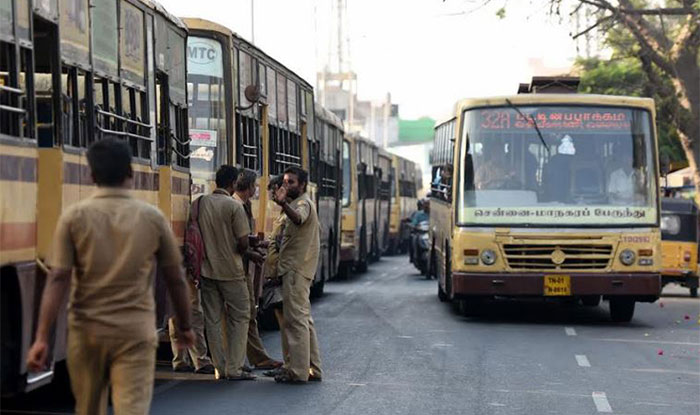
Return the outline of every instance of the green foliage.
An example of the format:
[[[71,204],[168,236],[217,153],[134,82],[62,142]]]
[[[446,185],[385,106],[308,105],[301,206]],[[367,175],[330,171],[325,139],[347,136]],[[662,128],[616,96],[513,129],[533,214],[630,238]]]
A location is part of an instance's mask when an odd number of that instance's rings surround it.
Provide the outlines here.
[[[648,97],[655,99],[657,115],[657,130],[659,142],[660,153],[668,155],[672,161],[685,161],[685,155],[681,146],[676,127],[678,109],[674,100],[666,92],[674,90],[669,77],[657,71],[657,77],[662,80],[662,85],[658,85],[652,82],[642,67],[640,60],[632,56],[614,57],[609,60],[605,60],[597,58],[581,59],[577,60],[577,66],[580,70],[581,80],[579,91],[583,93]]]
[[[501,7],[500,9],[496,11],[496,16],[500,19],[504,19],[506,16],[506,9],[505,7]]]

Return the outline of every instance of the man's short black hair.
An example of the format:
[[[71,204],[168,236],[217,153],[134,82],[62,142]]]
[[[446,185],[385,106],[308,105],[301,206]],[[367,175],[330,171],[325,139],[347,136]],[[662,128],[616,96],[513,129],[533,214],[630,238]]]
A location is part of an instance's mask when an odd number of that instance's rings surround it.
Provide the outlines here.
[[[275,190],[281,186],[283,185],[283,174],[278,175],[274,176],[271,177],[267,187],[268,190]]]
[[[224,164],[220,166],[216,173],[216,183],[217,187],[223,189],[231,187],[234,187],[238,174],[238,169],[231,165]]]
[[[308,173],[303,169],[299,167],[295,166],[289,166],[284,172],[284,174],[292,174],[296,175],[300,183],[307,184],[308,184]]]
[[[250,170],[242,169],[239,173],[236,184],[236,191],[246,191],[255,186],[256,181],[257,177],[256,173]]]
[[[131,164],[132,158],[131,150],[128,144],[123,140],[112,138],[108,138],[94,142],[87,151],[87,158],[93,180],[98,186],[102,186],[115,187],[120,186],[129,178],[133,177],[133,172]]]

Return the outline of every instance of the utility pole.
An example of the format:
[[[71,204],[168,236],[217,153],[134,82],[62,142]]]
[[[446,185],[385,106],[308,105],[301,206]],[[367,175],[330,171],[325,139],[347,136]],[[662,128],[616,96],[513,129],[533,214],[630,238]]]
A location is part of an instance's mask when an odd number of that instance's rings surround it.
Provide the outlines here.
[[[255,27],[254,8],[254,0],[251,0],[251,43],[255,45]]]

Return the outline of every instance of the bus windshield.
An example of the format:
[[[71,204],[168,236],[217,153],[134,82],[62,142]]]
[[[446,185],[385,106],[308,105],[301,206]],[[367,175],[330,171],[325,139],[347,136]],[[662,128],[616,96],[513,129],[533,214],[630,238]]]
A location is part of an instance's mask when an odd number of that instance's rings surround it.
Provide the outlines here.
[[[226,162],[226,121],[222,50],[222,46],[218,41],[208,38],[189,36],[188,41],[188,73],[187,78],[188,86],[190,147],[191,153],[191,169],[193,176],[201,178],[210,178],[218,166]]]
[[[458,221],[461,225],[554,226],[648,226],[658,222],[654,143],[650,113],[641,109],[578,105],[574,106],[531,106],[478,108],[465,111],[460,152],[460,183],[461,195],[458,202]]]

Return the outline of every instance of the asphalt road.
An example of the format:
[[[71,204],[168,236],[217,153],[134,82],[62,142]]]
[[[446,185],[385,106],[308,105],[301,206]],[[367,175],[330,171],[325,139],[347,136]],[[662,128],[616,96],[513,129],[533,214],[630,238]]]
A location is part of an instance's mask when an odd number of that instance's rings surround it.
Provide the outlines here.
[[[438,414],[442,413],[497,414],[684,414],[700,414],[700,300],[688,298],[687,290],[675,286],[667,287],[661,300],[653,304],[638,304],[633,322],[624,325],[610,322],[606,303],[594,308],[536,301],[499,301],[488,304],[478,317],[464,318],[436,299],[436,282],[423,280],[407,262],[407,257],[390,257],[372,265],[369,272],[353,277],[350,281],[327,284],[325,297],[313,303],[312,309],[318,331],[325,372],[323,382],[300,385],[280,385],[265,377],[253,382],[216,381],[207,376],[175,375],[163,366],[158,372],[151,413],[156,414],[208,414],[231,413],[260,414]],[[70,413],[70,404],[49,388],[19,400],[3,401],[3,413]],[[279,332],[267,332],[262,336],[270,353],[280,357]]]

